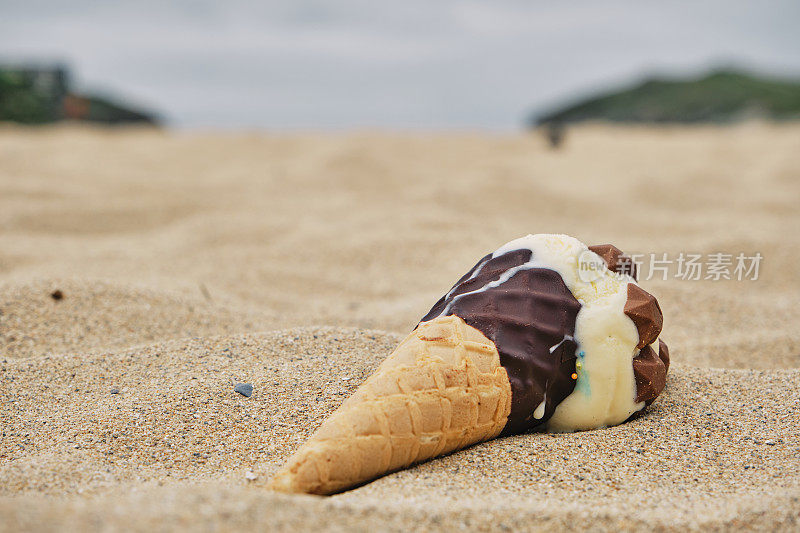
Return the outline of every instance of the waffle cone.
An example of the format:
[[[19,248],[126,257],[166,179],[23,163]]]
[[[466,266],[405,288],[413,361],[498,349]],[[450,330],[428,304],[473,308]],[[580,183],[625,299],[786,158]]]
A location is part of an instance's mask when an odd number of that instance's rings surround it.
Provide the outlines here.
[[[376,372],[345,401],[298,450],[272,480],[271,488],[284,492],[330,494],[364,483],[380,476],[497,436],[506,425],[511,405],[511,389],[506,370],[501,366],[498,352],[494,344],[479,331],[455,316],[446,316],[420,324],[379,367]]]

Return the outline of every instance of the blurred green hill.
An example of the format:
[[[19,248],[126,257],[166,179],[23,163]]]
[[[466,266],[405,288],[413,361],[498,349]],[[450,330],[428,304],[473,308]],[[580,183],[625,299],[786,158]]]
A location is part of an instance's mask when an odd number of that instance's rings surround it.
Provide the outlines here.
[[[135,109],[101,96],[89,94],[77,94],[70,89],[69,74],[66,68],[60,66],[50,67],[25,66],[6,67],[0,66],[0,121],[7,121],[25,124],[45,124],[65,120],[71,120],[110,124],[128,124],[132,123],[157,124],[158,120],[155,114]]]
[[[560,125],[590,120],[636,123],[697,123],[708,122],[717,123],[732,122],[749,118],[759,118],[779,121],[800,119],[800,82],[795,80],[770,79],[734,70],[719,70],[697,79],[680,79],[652,78],[630,88],[586,99],[565,107],[533,117],[530,121],[532,126]]]

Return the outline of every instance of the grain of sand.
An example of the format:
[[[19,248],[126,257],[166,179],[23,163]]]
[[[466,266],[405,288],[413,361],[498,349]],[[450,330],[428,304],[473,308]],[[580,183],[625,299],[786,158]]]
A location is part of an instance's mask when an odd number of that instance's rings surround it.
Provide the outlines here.
[[[795,529],[800,527],[800,337],[797,332],[797,265],[800,260],[800,129],[796,126],[747,125],[730,128],[655,129],[588,126],[570,132],[565,149],[551,153],[537,137],[469,135],[185,135],[141,130],[108,132],[82,129],[0,130],[0,530],[330,529],[335,530],[667,529]],[[264,488],[268,479],[298,444],[360,383],[445,290],[484,253],[524,233],[557,231],[639,252],[761,252],[764,257],[759,281],[643,281],[662,303],[674,366],[665,392],[642,417],[621,426],[573,434],[530,434],[493,441],[399,472],[333,498],[277,495]],[[254,384],[250,399],[233,392],[234,381]]]

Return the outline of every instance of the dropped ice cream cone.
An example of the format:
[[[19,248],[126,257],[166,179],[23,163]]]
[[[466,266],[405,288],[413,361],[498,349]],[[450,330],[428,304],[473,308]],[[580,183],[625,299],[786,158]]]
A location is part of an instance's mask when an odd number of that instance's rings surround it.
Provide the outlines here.
[[[637,286],[633,277],[617,268],[624,254],[610,245],[589,248],[573,238],[561,235],[531,235],[511,242],[480,260],[431,310],[419,325],[357,390],[307,440],[270,482],[273,489],[286,492],[329,494],[357,486],[385,474],[505,434],[520,433],[541,425],[556,430],[577,430],[621,423],[653,401],[664,387],[669,362],[666,345],[658,339],[662,323],[661,312],[655,299]],[[590,280],[582,280],[580,263],[587,255],[606,264],[602,273]]]

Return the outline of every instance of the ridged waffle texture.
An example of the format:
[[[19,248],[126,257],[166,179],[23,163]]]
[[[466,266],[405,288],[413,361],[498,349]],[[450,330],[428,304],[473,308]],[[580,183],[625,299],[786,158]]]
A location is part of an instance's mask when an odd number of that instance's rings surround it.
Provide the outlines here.
[[[411,333],[354,394],[339,407],[288,461],[272,480],[272,489],[288,492],[330,494],[358,485],[387,473],[496,437],[506,425],[511,407],[511,388],[506,370],[502,367],[496,346],[480,332],[456,316],[446,316],[422,323]]]

